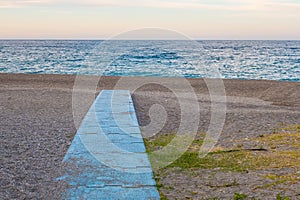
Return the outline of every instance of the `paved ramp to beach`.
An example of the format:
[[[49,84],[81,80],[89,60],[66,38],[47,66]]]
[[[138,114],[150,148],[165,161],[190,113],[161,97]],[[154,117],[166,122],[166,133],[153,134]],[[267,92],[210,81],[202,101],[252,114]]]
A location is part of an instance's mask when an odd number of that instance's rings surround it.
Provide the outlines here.
[[[129,91],[125,90],[103,90],[98,96],[83,120],[67,153],[63,161],[67,164],[66,174],[58,179],[63,180],[67,182],[68,186],[66,193],[66,199],[160,199],[156,186],[151,167],[138,124],[131,97]]]

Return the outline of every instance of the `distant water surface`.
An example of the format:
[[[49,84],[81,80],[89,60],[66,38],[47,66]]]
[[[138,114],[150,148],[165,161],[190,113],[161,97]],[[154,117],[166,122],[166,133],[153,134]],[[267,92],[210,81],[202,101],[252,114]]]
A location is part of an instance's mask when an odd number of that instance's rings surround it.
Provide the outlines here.
[[[189,78],[208,77],[216,77],[240,79],[263,79],[272,80],[295,81],[300,82],[300,41],[184,41],[111,41],[51,40],[0,40],[0,72],[7,73],[48,74],[75,74],[98,75],[121,76],[144,76],[167,77],[185,77]],[[208,72],[213,68],[218,70],[219,74]]]

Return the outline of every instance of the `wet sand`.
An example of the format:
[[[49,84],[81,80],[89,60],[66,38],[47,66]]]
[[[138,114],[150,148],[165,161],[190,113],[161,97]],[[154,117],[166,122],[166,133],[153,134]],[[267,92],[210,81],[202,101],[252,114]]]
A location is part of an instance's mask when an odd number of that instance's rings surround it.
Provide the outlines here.
[[[34,198],[49,199],[58,199],[65,186],[54,180],[59,175],[63,158],[69,146],[76,131],[76,124],[73,117],[72,98],[74,83],[77,76],[67,75],[33,75],[11,74],[0,74],[0,125],[1,129],[0,134],[1,140],[0,199],[30,199]],[[200,115],[199,124],[196,132],[207,132],[211,118],[211,97],[209,91],[219,88],[208,89],[204,79],[187,79],[191,88],[183,86],[183,79],[124,77],[101,77],[100,81],[96,88],[98,92],[102,89],[129,89],[138,86],[138,89],[132,92],[138,119],[144,136],[149,137],[154,134],[164,134],[177,131],[182,121],[182,113],[186,112],[191,115],[185,115],[187,121],[194,122],[196,116]],[[231,147],[235,145],[231,141],[270,133],[282,124],[300,124],[300,82],[263,81],[259,80],[223,80],[227,97],[226,102],[226,120],[218,145],[226,147]],[[75,116],[77,120],[82,118],[92,102],[92,98],[87,100],[85,94],[89,93],[95,96],[95,91],[85,91],[86,87],[99,77],[82,77],[87,85],[82,85],[82,97],[87,103],[81,108],[79,116]],[[199,104],[199,110],[193,110],[193,95],[197,96],[196,100]],[[174,92],[162,85],[171,83]],[[167,183],[172,181],[172,172],[166,179]],[[169,197],[175,196],[182,198],[175,193]],[[163,122],[160,118],[166,116]],[[216,80],[219,84],[222,80]],[[159,127],[156,131],[155,127]]]

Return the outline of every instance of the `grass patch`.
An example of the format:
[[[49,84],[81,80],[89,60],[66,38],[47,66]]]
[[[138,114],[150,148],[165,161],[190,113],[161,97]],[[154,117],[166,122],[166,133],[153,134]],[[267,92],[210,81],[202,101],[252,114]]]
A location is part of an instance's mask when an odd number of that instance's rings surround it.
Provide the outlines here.
[[[199,138],[201,139],[194,140],[190,143],[186,143],[191,140],[185,136],[180,136],[176,143],[175,141],[170,149],[178,152],[177,143],[185,143],[189,145],[184,153],[176,159],[172,160],[172,155],[173,157],[172,151],[169,151],[170,154],[161,154],[154,152],[163,149],[168,145],[175,140],[175,134],[162,135],[151,139],[145,139],[146,148],[148,153],[152,154],[152,161],[150,155],[150,160],[153,165],[153,156],[166,156],[171,161],[166,167],[178,167],[183,169],[204,168],[208,169],[219,168],[225,171],[239,171],[237,172],[270,168],[275,168],[292,167],[300,170],[300,125],[293,125],[281,130],[284,132],[278,132],[268,135],[264,135],[264,137],[259,137],[252,139],[261,145],[261,149],[245,149],[241,146],[234,149],[224,149],[220,147],[214,148],[206,157],[202,158],[199,157],[199,150],[202,144],[204,136],[203,133]],[[285,148],[282,150],[283,145]]]
[[[276,175],[278,174],[270,174],[266,176],[265,177],[265,178],[270,179],[274,182],[271,183],[263,186],[263,188],[273,187],[271,186],[273,186],[288,182],[288,183],[292,184],[296,183],[300,181],[300,177],[298,174],[298,176],[294,174]]]
[[[282,123],[279,128],[275,129],[275,133],[278,132],[284,132],[295,133],[300,132],[300,124],[287,125],[287,124]]]
[[[270,174],[264,177],[273,181],[269,186],[262,186],[265,187],[272,187],[272,186],[288,182],[289,183],[294,183],[300,180],[299,174],[295,173],[300,170],[300,125],[289,125],[291,126],[282,127],[272,134],[267,134],[261,135],[256,138],[251,138],[261,147],[258,149],[245,149],[242,144],[233,149],[226,149],[219,147],[215,148],[203,158],[199,158],[199,151],[205,137],[205,134],[201,134],[196,140],[191,140],[190,136],[177,136],[174,134],[161,135],[151,139],[145,139],[145,144],[152,166],[157,166],[157,160],[158,156],[161,161],[167,160],[169,163],[161,168],[154,168],[154,173],[159,176],[159,172],[163,171],[166,168],[179,168],[183,170],[204,169],[219,169],[223,171],[231,171],[240,172],[254,170],[267,169],[294,168],[295,174],[278,175],[274,174]],[[163,150],[166,146],[170,146],[168,153],[164,153],[160,154],[159,150]],[[183,150],[181,144],[188,145],[183,154],[178,155],[177,153]],[[235,194],[234,199],[240,199],[247,198],[242,195]],[[229,187],[236,184],[233,183],[227,186]]]
[[[254,139],[264,145],[269,147],[271,149],[277,149],[281,147],[285,147],[296,148],[296,149],[300,148],[300,131],[295,133],[283,132],[275,133],[268,135],[263,136],[265,137]]]

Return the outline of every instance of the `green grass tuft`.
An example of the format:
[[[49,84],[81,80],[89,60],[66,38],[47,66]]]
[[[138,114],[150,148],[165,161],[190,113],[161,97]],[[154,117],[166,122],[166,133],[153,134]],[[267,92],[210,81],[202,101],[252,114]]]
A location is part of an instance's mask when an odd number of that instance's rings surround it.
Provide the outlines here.
[[[247,198],[248,196],[246,194],[234,193],[234,195],[233,199],[236,200],[243,200]]]

